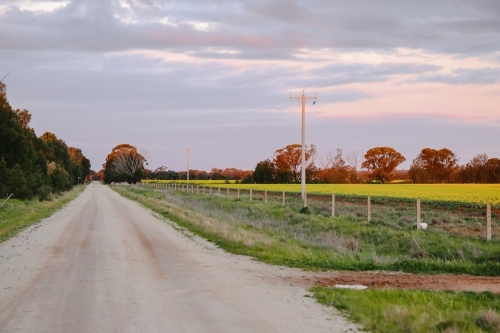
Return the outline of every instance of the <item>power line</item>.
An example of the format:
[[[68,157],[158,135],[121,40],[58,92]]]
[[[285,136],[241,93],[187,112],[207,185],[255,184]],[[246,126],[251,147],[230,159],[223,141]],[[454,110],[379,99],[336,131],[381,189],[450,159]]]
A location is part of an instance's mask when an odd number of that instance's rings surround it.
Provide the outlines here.
[[[310,87],[307,89],[315,88],[319,88],[342,84],[372,76],[394,71],[401,69],[410,67],[418,65],[439,59],[447,57],[458,54],[464,53],[472,50],[481,48],[495,44],[500,43],[500,39],[492,42],[466,49],[449,54],[439,56],[409,64],[390,69],[376,72],[349,79],[339,81],[332,83]]]
[[[10,73],[12,73],[15,68],[14,68],[8,72],[0,81],[0,82],[4,82],[3,81]]]

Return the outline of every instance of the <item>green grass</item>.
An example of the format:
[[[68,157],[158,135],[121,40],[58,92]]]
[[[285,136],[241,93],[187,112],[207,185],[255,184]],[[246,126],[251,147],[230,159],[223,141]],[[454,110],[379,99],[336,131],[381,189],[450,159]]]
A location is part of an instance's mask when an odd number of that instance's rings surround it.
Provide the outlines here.
[[[444,291],[440,292],[432,291],[381,289],[355,290],[316,287],[312,289],[319,302],[336,307],[346,312],[353,321],[361,324],[363,328],[375,333],[405,332],[410,333],[427,332],[462,332],[466,333],[479,332],[500,332],[500,296],[489,293],[453,292]]]
[[[438,230],[415,230],[412,224],[396,227],[386,222],[383,217],[368,223],[364,217],[342,216],[333,218],[320,214],[302,214],[294,207],[256,201],[239,200],[200,194],[190,194],[178,191],[161,191],[148,187],[126,187],[115,189],[123,195],[138,201],[195,233],[212,241],[230,252],[252,256],[266,262],[314,270],[377,270],[400,271],[416,273],[444,273],[500,276],[500,241],[496,240],[488,242],[476,238],[462,237]]]
[[[114,189],[126,197],[136,200],[192,232],[217,244],[222,248],[232,253],[252,256],[265,262],[313,270],[376,270],[401,271],[417,273],[450,273],[500,276],[500,241],[488,242],[482,240],[454,235],[438,230],[418,231],[409,227],[398,227],[381,219],[368,223],[363,217],[345,216],[332,218],[315,212],[313,207],[310,214],[301,214],[296,206],[283,206],[272,203],[265,204],[262,200],[251,201],[220,197],[215,195],[191,194],[179,191],[159,190],[148,187],[125,187]],[[468,293],[378,289],[371,289],[361,291],[316,287],[311,290],[319,301],[345,311],[351,319],[372,332],[500,332],[500,297],[489,293]]]
[[[49,216],[73,199],[84,190],[85,186],[81,185],[80,186],[76,186],[70,191],[58,195],[54,195],[52,201],[40,201],[36,199],[23,201],[22,200],[12,199],[8,201],[0,210],[0,242],[4,241],[14,236],[25,228],[38,222],[42,219]]]

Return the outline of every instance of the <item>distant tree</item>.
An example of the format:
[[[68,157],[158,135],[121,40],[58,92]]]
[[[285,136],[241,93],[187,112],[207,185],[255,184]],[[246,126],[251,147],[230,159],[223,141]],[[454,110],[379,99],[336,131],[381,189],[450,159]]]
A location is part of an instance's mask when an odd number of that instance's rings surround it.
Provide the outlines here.
[[[274,154],[273,162],[277,169],[277,174],[278,182],[288,182],[291,180],[295,182],[300,182],[301,178],[301,144],[292,144],[283,148],[276,150]],[[310,148],[306,148],[305,154],[306,168],[314,164],[312,159],[316,152],[315,146],[311,144]]]
[[[353,151],[345,155],[345,159],[351,170],[350,169],[349,182],[352,183],[358,183],[359,181],[358,168],[361,162],[360,159],[359,152],[357,151]]]
[[[252,174],[249,174],[244,177],[244,179],[240,182],[243,184],[254,184],[255,182],[253,178]]]
[[[353,171],[346,163],[342,156],[342,149],[337,148],[335,156],[332,152],[327,152],[326,156],[319,157],[321,168],[318,172],[317,176],[320,182],[327,183],[347,183],[350,181],[352,172]]]
[[[500,183],[500,159],[496,158],[491,158],[486,162],[485,166],[487,171],[486,171],[488,175],[488,182],[491,183]]]
[[[446,148],[438,150],[429,148],[425,148],[421,152],[413,161],[409,171],[409,175],[413,182],[420,183],[425,183],[429,182],[431,183],[446,182],[450,181],[453,174],[458,168],[458,157],[450,150]]]
[[[40,136],[40,138],[43,144],[41,148],[45,157],[49,163],[54,161],[58,167],[61,167],[69,174],[71,183],[73,183],[73,165],[68,149],[68,147],[64,140],[60,139],[53,133],[49,132],[46,132]]]
[[[262,184],[268,184],[275,183],[276,181],[277,172],[276,167],[273,162],[268,159],[262,161],[257,164],[253,173],[253,179],[255,183]]]
[[[488,156],[485,154],[479,154],[471,159],[466,165],[460,167],[458,173],[458,178],[460,182],[467,183],[485,183],[489,182],[489,178],[488,171],[486,165],[488,161]]]
[[[90,171],[90,166],[91,168],[90,161],[82,153],[81,149],[73,147],[68,147],[68,151],[72,165],[72,174],[75,184],[79,178],[80,182],[84,182],[85,178],[89,175]]]
[[[369,149],[364,156],[365,160],[361,166],[371,172],[370,177],[372,179],[380,181],[381,183],[385,183],[391,179],[391,172],[400,164],[406,160],[405,157],[398,152],[394,149],[389,147],[377,147]]]
[[[144,168],[147,163],[146,159],[139,153],[137,151],[136,147],[129,144],[120,144],[112,149],[112,152],[106,157],[106,162],[103,166],[104,170],[104,180],[106,183],[117,182],[122,182],[124,181],[132,183],[138,182],[142,179],[144,172]]]
[[[99,181],[104,182],[105,178],[105,171],[106,170],[102,169],[96,173],[96,177],[97,177]]]

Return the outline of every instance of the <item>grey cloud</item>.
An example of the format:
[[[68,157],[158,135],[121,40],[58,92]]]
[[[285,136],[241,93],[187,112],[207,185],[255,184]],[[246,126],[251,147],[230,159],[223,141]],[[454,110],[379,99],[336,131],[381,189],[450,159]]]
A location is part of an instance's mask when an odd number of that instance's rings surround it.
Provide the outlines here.
[[[94,169],[98,169],[113,146],[125,141],[150,150],[151,166],[166,165],[175,169],[183,169],[184,146],[193,147],[193,167],[202,169],[231,166],[250,169],[260,160],[270,157],[273,151],[291,142],[300,142],[300,109],[297,103],[288,99],[289,87],[315,87],[326,85],[405,64],[404,57],[396,63],[376,66],[340,63],[306,71],[299,56],[304,48],[322,49],[334,48],[336,52],[374,51],[392,56],[398,47],[422,49],[433,52],[453,52],[497,39],[500,6],[496,0],[399,1],[321,0],[270,1],[264,0],[244,1],[190,0],[179,2],[172,1],[128,0],[131,9],[120,8],[116,1],[96,0],[74,0],[64,8],[43,14],[17,10],[14,5],[0,17],[0,74],[16,68],[6,80],[9,100],[14,107],[27,108],[33,113],[33,126],[38,132],[52,131],[72,145],[80,147],[91,158]],[[377,120],[319,119],[313,112],[307,118],[308,142],[316,143],[320,149],[366,150],[377,144],[396,146],[408,157],[416,156],[421,145],[449,146],[465,159],[483,151],[498,157],[498,124],[467,126],[445,119],[394,117]],[[439,81],[450,83],[497,83],[497,70],[482,69],[458,71],[449,76],[432,75],[436,65],[426,64],[365,78],[363,82],[385,81],[389,75],[415,73],[414,81]],[[334,84],[331,91],[321,95],[318,104],[373,98],[356,90],[356,86],[338,92]],[[165,50],[194,57],[197,61],[187,62],[121,53],[130,50]],[[283,66],[276,60],[265,65],[233,66],[218,60],[226,59],[285,60],[296,62],[298,67]],[[479,55],[491,61],[498,61],[498,44],[486,48],[472,51],[461,56]],[[208,31],[199,31],[192,27],[193,21],[214,23]],[[329,60],[321,56],[305,61],[317,63]],[[131,24],[122,23],[116,16],[137,21]],[[236,50],[238,54],[218,53],[214,50]],[[15,5],[19,0],[3,0],[2,3]],[[470,138],[481,140],[482,151],[477,151],[477,142]],[[172,25],[159,24],[158,20],[167,19]],[[283,112],[295,106],[297,112]],[[423,128],[431,135],[424,136]]]
[[[461,69],[453,70],[450,75],[435,74],[431,73],[426,75],[417,76],[416,78],[406,81],[409,83],[430,82],[438,82],[453,85],[460,85],[464,84],[469,85],[479,85],[500,83],[500,69],[496,68],[483,68],[479,69]]]
[[[370,1],[284,1],[280,0],[243,2],[194,2],[188,1],[180,3],[143,1],[131,1],[132,12],[140,21],[135,24],[125,24],[118,21],[114,14],[125,15],[126,11],[110,1],[74,0],[66,7],[47,14],[35,14],[16,10],[14,6],[3,16],[0,25],[5,32],[0,47],[4,49],[71,49],[83,51],[113,51],[146,48],[162,49],[171,48],[197,49],[204,46],[217,47],[231,46],[239,48],[243,53],[258,49],[286,48],[291,50],[306,47],[329,47],[359,49],[405,47],[412,47],[449,52],[463,45],[468,38],[475,42],[479,32],[487,41],[497,34],[500,20],[496,5],[490,1],[418,1]],[[208,32],[194,30],[187,22],[216,22],[215,30]],[[178,26],[167,26],[148,22],[151,17],[158,18],[167,17]]]

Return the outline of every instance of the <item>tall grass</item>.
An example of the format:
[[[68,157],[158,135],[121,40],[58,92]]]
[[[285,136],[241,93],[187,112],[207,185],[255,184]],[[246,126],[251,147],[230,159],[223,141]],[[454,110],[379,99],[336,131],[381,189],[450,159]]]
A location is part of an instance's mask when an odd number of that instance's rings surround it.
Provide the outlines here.
[[[346,312],[351,319],[359,323],[366,329],[374,333],[398,333],[402,332],[411,333],[419,333],[446,332],[451,333],[500,332],[500,296],[489,293],[453,292],[447,291],[438,292],[434,291],[381,289],[355,290],[339,289],[320,287],[312,288],[315,296],[321,303],[334,306]]]
[[[319,214],[302,214],[292,207],[275,204],[266,204],[261,201],[243,201],[234,199],[173,191],[163,191],[139,187],[129,187],[116,189],[121,193],[142,203],[196,233],[218,244],[229,251],[253,256],[267,262],[317,270],[392,270],[419,273],[447,273],[500,276],[500,241],[493,241],[488,243],[482,240],[457,236],[439,230],[425,231],[408,228],[396,228],[384,222],[383,218],[368,223],[363,217],[343,216],[333,218]]]
[[[54,195],[51,201],[39,201],[38,199],[28,200],[21,200],[13,199],[8,201],[2,209],[0,209],[0,242],[4,241],[14,236],[25,228],[40,221],[40,220],[49,216],[73,199],[83,191],[85,187],[84,185],[74,186],[71,191],[64,192]]]

